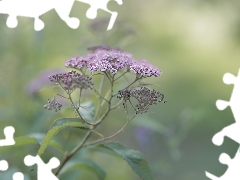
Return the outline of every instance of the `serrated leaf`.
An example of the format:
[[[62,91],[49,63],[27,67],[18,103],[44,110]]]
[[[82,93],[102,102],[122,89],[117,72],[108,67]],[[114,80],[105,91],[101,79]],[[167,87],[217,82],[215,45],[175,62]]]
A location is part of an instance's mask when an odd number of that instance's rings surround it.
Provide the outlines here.
[[[84,119],[87,121],[92,122],[94,119],[95,112],[95,108],[93,103],[92,101],[88,101],[84,103],[83,103],[79,109],[79,112],[83,118]]]
[[[38,142],[41,147],[43,140],[45,136],[45,134],[41,133],[34,133],[30,134],[27,136],[35,138]],[[49,144],[48,145],[48,146],[52,146],[61,151],[62,152],[64,152],[64,150],[63,146],[56,141],[55,140],[51,140]]]
[[[88,126],[83,124],[78,118],[63,118],[56,120],[50,127],[50,128],[47,134],[43,140],[41,145],[38,151],[38,154],[39,156],[43,154],[48,145],[54,136],[60,131],[65,128],[74,127],[79,127],[88,128]]]
[[[108,143],[103,143],[97,146],[98,147],[102,148],[106,148],[113,151],[119,155],[121,157],[130,165],[133,170],[141,179],[146,180],[154,180],[154,178],[149,167],[147,162],[143,156],[140,152],[135,150],[131,150],[126,148],[122,145],[118,143],[112,142],[106,142]]]
[[[106,176],[106,174],[104,170],[95,163],[93,161],[89,160],[85,159],[87,160],[81,160],[77,162],[78,161],[72,162],[71,162],[65,165],[64,167],[60,172],[60,176],[65,173],[78,169],[82,169],[92,171],[90,172],[95,173],[99,180],[104,180]]]
[[[65,151],[62,145],[60,144],[56,141],[55,140],[51,140],[49,144],[47,145],[50,146],[55,147],[57,149],[63,152],[64,154]]]

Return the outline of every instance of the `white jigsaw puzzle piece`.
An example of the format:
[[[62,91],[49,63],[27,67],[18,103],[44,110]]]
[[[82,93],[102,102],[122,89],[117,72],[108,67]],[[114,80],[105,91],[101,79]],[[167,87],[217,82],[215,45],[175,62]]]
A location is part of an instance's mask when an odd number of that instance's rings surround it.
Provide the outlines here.
[[[206,176],[212,180],[239,180],[240,174],[239,168],[240,166],[240,150],[239,148],[234,158],[232,160],[229,155],[225,153],[222,153],[219,158],[219,161],[223,164],[229,165],[228,166],[228,168],[226,172],[221,177],[217,177],[208,172],[205,172]]]
[[[8,126],[4,128],[4,131],[5,139],[0,140],[0,147],[3,146],[10,146],[15,144],[14,135],[15,131],[14,127],[10,126]],[[6,171],[9,167],[8,162],[5,160],[1,160],[0,163],[0,171]],[[24,177],[22,173],[18,172],[13,174],[13,180],[24,180]]]
[[[1,160],[0,163],[0,171],[6,171],[8,168],[8,162],[5,160]]]
[[[36,31],[40,31],[44,28],[44,24],[42,20],[39,19],[39,15],[40,16],[53,9],[55,9],[61,19],[66,22],[68,26],[74,29],[78,28],[80,21],[76,18],[70,18],[69,15],[75,0],[3,0],[1,1],[0,2],[0,14],[9,14],[9,16],[6,23],[9,28],[15,28],[18,24],[17,16],[29,17],[34,18],[34,28]]]
[[[40,16],[53,9],[55,9],[61,19],[66,22],[68,26],[74,29],[78,28],[80,24],[80,20],[74,17],[70,18],[69,15],[75,0],[2,0],[0,3],[0,14],[9,14],[9,16],[6,23],[9,28],[13,28],[17,27],[18,23],[17,16],[29,17],[34,18],[34,30],[38,31],[42,30],[45,26],[43,21],[39,19]],[[101,9],[111,14],[110,21],[107,30],[111,30],[113,26],[118,14],[117,12],[110,11],[107,7],[107,5],[110,0],[77,0],[77,1],[85,3],[91,6],[88,10],[86,14],[88,18],[92,19],[96,18],[98,9]],[[123,4],[122,0],[115,0],[119,5]]]
[[[239,121],[240,121],[240,109],[239,111],[240,103],[240,68],[238,74],[236,77],[233,75],[229,73],[224,74],[223,78],[223,82],[226,84],[234,84],[234,85],[230,100],[229,102],[222,100],[218,100],[216,103],[216,105],[219,110],[223,110],[228,106],[230,106],[236,122]]]
[[[8,126],[4,128],[4,131],[5,139],[0,140],[0,147],[3,146],[7,146],[14,145],[15,143],[13,136],[15,131],[15,130],[12,126]],[[8,168],[8,162],[4,160],[1,160],[0,163],[0,171],[6,171]]]
[[[17,172],[13,174],[13,180],[24,180],[24,176],[23,173],[19,172]]]
[[[240,144],[240,123],[238,122],[235,123],[230,125],[224,128],[219,132],[214,135],[212,141],[215,145],[219,146],[223,144],[224,138],[226,136],[238,143]]]
[[[110,0],[77,0],[77,1],[85,3],[90,5],[91,6],[88,10],[86,14],[86,16],[90,19],[94,19],[96,18],[98,9],[104,10],[105,11],[111,14],[110,22],[109,22],[107,30],[111,30],[117,17],[118,13],[116,12],[111,11],[107,8],[107,4],[108,4]],[[114,0],[120,5],[124,4],[123,3],[122,0]]]
[[[7,146],[14,145],[15,143],[14,137],[13,137],[15,130],[12,126],[8,126],[4,128],[4,131],[5,139],[0,140],[0,146]]]
[[[6,171],[9,167],[8,162],[5,160],[1,160],[0,163],[0,171]],[[19,172],[17,172],[13,174],[13,180],[24,180],[24,176],[23,173]]]
[[[37,164],[38,166],[37,174],[38,180],[59,180],[52,172],[52,170],[60,165],[60,161],[56,158],[55,157],[51,158],[47,165],[45,164],[39,156],[33,156],[29,155],[25,157],[24,160],[25,165],[30,166]]]
[[[219,110],[223,110],[228,106],[230,106],[231,109],[235,119],[235,123],[232,124],[222,129],[221,131],[214,135],[214,136],[212,140],[214,144],[219,146],[222,145],[225,136],[229,137],[230,138],[240,144],[240,109],[239,111],[240,103],[240,69],[237,77],[229,73],[224,74],[223,78],[223,82],[226,84],[234,84],[234,85],[231,97],[229,102],[221,100],[217,100],[216,103],[216,105]]]
[[[235,121],[236,122],[224,128],[219,132],[214,135],[212,141],[214,144],[219,146],[223,144],[225,136],[230,138],[236,142],[240,144],[240,109],[239,111],[240,103],[240,68],[237,76],[235,76],[230,73],[228,73],[224,74],[223,78],[223,82],[226,84],[234,84],[233,90],[229,102],[222,100],[218,100],[216,101],[216,105],[219,110],[223,110],[227,108],[229,105],[232,111]],[[240,148],[239,148],[234,158],[232,160],[226,153],[222,153],[219,158],[219,161],[223,164],[227,164],[228,168],[224,175],[220,176],[222,177],[217,177],[208,172],[205,172],[206,176],[212,180],[236,180],[240,179],[240,173],[239,169],[240,165]]]

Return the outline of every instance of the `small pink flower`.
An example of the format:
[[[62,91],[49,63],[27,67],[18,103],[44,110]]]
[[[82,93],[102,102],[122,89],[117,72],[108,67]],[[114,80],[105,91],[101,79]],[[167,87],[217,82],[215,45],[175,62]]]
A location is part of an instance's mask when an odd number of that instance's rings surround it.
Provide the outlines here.
[[[134,60],[130,65],[130,67],[129,67],[131,71],[142,76],[147,77],[153,76],[157,77],[161,75],[162,72],[156,67],[149,63],[145,60]]]
[[[62,85],[65,90],[74,90],[76,88],[85,89],[89,88],[91,89],[93,84],[92,79],[92,78],[86,75],[84,75],[80,74],[75,71],[71,71],[67,73],[54,74],[56,75],[49,76],[50,81],[57,83]]]

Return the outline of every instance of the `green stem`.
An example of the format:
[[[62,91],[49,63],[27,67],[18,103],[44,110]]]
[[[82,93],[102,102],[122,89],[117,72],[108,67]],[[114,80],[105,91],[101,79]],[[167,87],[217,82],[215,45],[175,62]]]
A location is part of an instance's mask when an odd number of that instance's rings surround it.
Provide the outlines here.
[[[111,107],[111,109],[115,109],[117,107],[123,102],[123,99],[120,100],[120,101]]]
[[[80,103],[81,97],[82,89],[80,89],[79,94],[79,106],[80,108]]]
[[[127,71],[125,72],[115,79],[113,80],[116,81],[127,73],[129,72]]]
[[[100,98],[106,100],[104,101],[109,101],[101,95],[97,90],[93,88],[94,91]]]
[[[84,144],[83,147],[90,146],[88,145],[93,145],[99,143],[113,138],[119,134],[119,133],[123,132],[124,128],[130,123],[132,119],[135,119],[133,118],[137,115],[134,115],[131,119],[127,121],[121,129],[114,134],[108,137],[97,140]]]
[[[59,96],[66,99],[70,99],[69,98],[59,94],[55,94],[54,97],[57,96]]]
[[[104,78],[105,80],[104,76],[105,78],[104,74],[101,79],[100,85],[99,87],[99,91],[98,95],[99,93],[98,105],[94,118],[95,120],[97,118],[100,108],[102,97],[101,99],[102,93],[104,82]]]
[[[69,96],[69,100],[70,100],[72,105],[80,119],[84,121],[85,122],[90,125],[94,125],[94,124],[87,121],[83,118],[82,117],[78,109],[75,105],[72,99],[70,93]]]
[[[110,88],[111,91],[109,100],[107,101],[108,103],[108,107],[106,111],[97,122],[94,123],[94,126],[97,126],[98,125],[104,120],[111,110],[111,101],[113,97],[113,87],[114,77],[113,75],[112,80],[109,78],[110,83],[112,84],[110,86],[111,90]]]
[[[69,154],[67,152],[65,155],[62,162],[58,168],[55,173],[55,174],[57,177],[60,171],[66,163],[78,150],[82,148],[84,144],[90,136],[91,134],[91,130],[89,130],[82,140],[79,144],[79,145],[74,148]]]
[[[124,90],[128,88],[140,79],[136,78],[135,80],[126,87],[123,89],[121,90]],[[118,95],[118,93],[114,95],[112,96],[114,97]]]
[[[107,116],[111,110],[116,108],[121,102],[122,100],[119,101],[116,105],[112,106],[111,105],[112,98],[114,97],[113,94],[114,75],[109,77],[107,73],[105,73],[110,82],[110,91],[111,91],[109,100],[107,100],[101,95],[102,93],[104,82],[104,75],[102,78],[99,89],[99,91],[98,93],[95,89],[95,92],[97,92],[99,96],[99,105],[97,111],[95,115],[95,118],[97,118],[101,105],[101,103],[102,99],[106,100],[107,103],[108,101],[108,106],[106,111],[99,119],[99,120],[94,123],[91,123],[83,119],[78,109],[75,105],[73,101],[70,93],[66,91],[66,92],[69,96],[69,99],[72,104],[73,107],[81,120],[82,120],[88,124],[91,125],[90,128],[86,134],[83,138],[81,142],[69,153],[66,152],[64,157],[60,165],[56,171],[55,174],[57,177],[59,174],[59,173],[63,167],[68,161],[70,159],[74,156],[74,154],[82,148],[87,146],[102,142],[112,138],[116,136],[120,133],[123,132],[124,129],[129,123],[136,115],[135,115],[125,123],[123,127],[118,131],[114,134],[108,137],[93,141],[89,143],[86,143],[92,132],[92,130],[96,128]],[[136,78],[134,82],[133,82],[127,87],[125,89],[129,87],[137,81],[138,79]],[[80,89],[79,100],[79,106],[80,108],[80,103],[81,91]]]

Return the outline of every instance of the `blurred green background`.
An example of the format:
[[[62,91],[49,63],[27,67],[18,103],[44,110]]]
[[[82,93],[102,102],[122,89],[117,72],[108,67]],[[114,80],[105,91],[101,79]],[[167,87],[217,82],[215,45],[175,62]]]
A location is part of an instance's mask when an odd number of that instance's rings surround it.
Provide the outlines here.
[[[43,105],[47,103],[47,98],[51,98],[56,89],[38,91],[49,84],[46,77],[53,71],[68,71],[63,64],[68,58],[78,55],[86,55],[88,46],[100,44],[108,44],[113,47],[119,47],[132,54],[137,59],[146,59],[160,69],[164,73],[158,78],[150,78],[151,83],[159,84],[161,88],[153,87],[163,93],[169,102],[152,107],[152,113],[138,117],[118,136],[114,140],[119,141],[127,147],[141,151],[149,163],[154,175],[157,180],[199,180],[208,179],[205,175],[205,170],[220,177],[228,167],[219,163],[218,156],[224,151],[233,158],[239,145],[226,137],[223,146],[217,147],[211,142],[212,136],[226,126],[234,122],[230,108],[220,112],[216,107],[215,103],[217,99],[229,100],[234,85],[225,85],[222,80],[224,73],[230,72],[237,76],[240,65],[240,0],[225,0],[159,0],[145,1],[123,0],[122,7],[113,1],[108,4],[109,9],[118,12],[117,20],[112,30],[106,32],[110,14],[100,10],[95,20],[88,19],[85,15],[89,5],[75,1],[70,17],[78,17],[81,21],[80,27],[75,30],[71,29],[58,16],[54,9],[40,17],[45,23],[45,28],[39,32],[34,31],[33,26],[34,21],[30,18],[18,17],[19,23],[16,29],[9,29],[6,25],[7,15],[0,14],[0,134],[3,139],[3,128],[8,125],[12,125],[16,128],[15,137],[35,133],[46,133],[51,123],[57,118],[75,114],[65,110],[57,113],[44,110]],[[139,179],[125,161],[119,158],[91,150],[87,156],[106,170],[107,176],[106,180],[135,180]],[[10,168],[7,172],[1,172],[1,177],[8,177],[15,172],[20,171],[26,174],[25,179],[31,179],[36,173],[36,166],[25,168],[22,161],[27,154],[36,154],[38,146],[26,146],[3,153],[0,157],[9,160]],[[103,134],[109,135],[124,124],[125,120],[122,111],[118,110],[109,117],[100,129]],[[88,171],[79,171],[66,174],[60,179],[98,179]],[[70,149],[80,136],[76,130],[69,129],[59,134],[66,139],[71,130],[75,135],[65,146]],[[52,155],[61,158],[61,154],[52,148],[48,148],[44,156],[46,163]],[[85,149],[78,155],[84,157]]]

